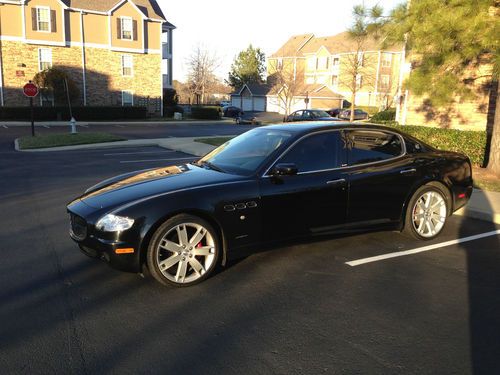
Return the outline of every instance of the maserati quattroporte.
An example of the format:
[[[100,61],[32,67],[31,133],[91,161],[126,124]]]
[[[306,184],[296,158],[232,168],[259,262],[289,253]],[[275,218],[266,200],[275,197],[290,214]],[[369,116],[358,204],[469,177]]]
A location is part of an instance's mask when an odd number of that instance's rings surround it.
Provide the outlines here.
[[[160,283],[181,286],[191,285],[206,279],[219,264],[242,249],[253,249],[262,244],[282,240],[329,234],[354,229],[398,230],[422,240],[435,238],[443,229],[449,216],[468,202],[472,192],[471,164],[467,157],[459,153],[440,151],[414,138],[387,127],[344,123],[322,124],[273,125],[254,129],[231,140],[200,159],[189,163],[130,173],[106,180],[92,187],[68,205],[71,223],[70,235],[87,255],[104,259],[116,268],[139,273],[145,266]]]

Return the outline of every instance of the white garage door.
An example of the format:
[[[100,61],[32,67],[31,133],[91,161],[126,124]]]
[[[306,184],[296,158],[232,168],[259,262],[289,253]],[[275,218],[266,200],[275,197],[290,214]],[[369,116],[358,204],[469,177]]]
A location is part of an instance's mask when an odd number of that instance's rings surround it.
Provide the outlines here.
[[[264,112],[266,109],[266,98],[264,97],[254,97],[254,109],[255,111]]]
[[[243,97],[243,104],[242,102],[243,107],[242,110],[245,111],[252,111],[253,109],[253,101],[251,97]]]

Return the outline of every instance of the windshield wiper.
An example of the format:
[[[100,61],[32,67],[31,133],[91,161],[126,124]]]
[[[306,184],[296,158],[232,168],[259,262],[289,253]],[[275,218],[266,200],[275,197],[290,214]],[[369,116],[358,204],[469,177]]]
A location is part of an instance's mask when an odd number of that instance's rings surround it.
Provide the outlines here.
[[[223,173],[225,173],[225,171],[221,168],[215,165],[214,164],[207,161],[204,161],[200,162],[202,166],[203,166],[213,170]]]

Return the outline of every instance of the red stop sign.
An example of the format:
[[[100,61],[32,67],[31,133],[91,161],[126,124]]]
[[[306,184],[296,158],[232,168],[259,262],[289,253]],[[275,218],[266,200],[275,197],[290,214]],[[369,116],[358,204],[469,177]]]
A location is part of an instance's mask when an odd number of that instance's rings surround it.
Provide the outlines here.
[[[28,97],[35,97],[37,96],[39,92],[38,88],[35,84],[31,83],[27,83],[23,88],[24,95]]]

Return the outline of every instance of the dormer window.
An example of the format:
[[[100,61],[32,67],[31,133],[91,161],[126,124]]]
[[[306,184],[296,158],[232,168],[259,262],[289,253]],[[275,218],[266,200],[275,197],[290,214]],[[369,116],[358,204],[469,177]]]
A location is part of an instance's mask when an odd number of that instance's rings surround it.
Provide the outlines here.
[[[134,34],[133,26],[133,22],[132,18],[128,17],[122,17],[120,18],[121,24],[121,39],[128,40],[133,40],[134,38],[133,34]]]
[[[57,32],[56,27],[56,12],[48,7],[42,7],[38,7],[32,8],[32,27],[33,31],[48,32]]]

